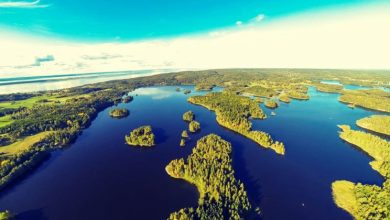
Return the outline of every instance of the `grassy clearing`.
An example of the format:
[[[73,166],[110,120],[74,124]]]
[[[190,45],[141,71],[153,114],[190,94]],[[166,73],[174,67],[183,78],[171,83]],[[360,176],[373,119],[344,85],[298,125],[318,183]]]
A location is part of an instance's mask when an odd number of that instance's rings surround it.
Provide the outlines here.
[[[54,132],[52,131],[44,131],[46,132],[41,132],[35,135],[29,136],[23,139],[12,144],[6,146],[0,147],[0,154],[7,155],[15,155],[25,150],[26,150],[36,143],[40,141],[48,135]]]
[[[0,117],[0,128],[4,127],[12,123],[13,120],[11,119],[10,115],[8,115]]]

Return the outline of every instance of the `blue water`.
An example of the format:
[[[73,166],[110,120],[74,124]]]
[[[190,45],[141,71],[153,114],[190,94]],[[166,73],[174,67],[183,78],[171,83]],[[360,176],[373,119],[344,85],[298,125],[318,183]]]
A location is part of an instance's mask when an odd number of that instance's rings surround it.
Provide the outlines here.
[[[309,91],[311,99],[307,101],[293,101],[289,104],[281,103],[280,107],[273,111],[277,114],[266,119],[253,121],[253,127],[270,133],[276,140],[283,141],[286,146],[286,156],[280,156],[269,150],[264,149],[238,134],[220,127],[215,120],[215,113],[200,106],[192,105],[185,100],[189,97],[180,92],[176,92],[174,87],[152,87],[137,89],[132,93],[135,97],[133,102],[118,105],[130,109],[130,116],[124,119],[113,119],[108,116],[109,108],[100,113],[89,128],[84,131],[75,144],[64,150],[56,153],[38,169],[0,195],[0,210],[8,209],[18,214],[21,219],[163,219],[168,217],[170,213],[183,207],[196,206],[198,194],[195,187],[185,182],[171,178],[165,172],[164,168],[171,160],[189,155],[197,140],[201,137],[210,133],[216,133],[233,144],[233,164],[237,177],[244,182],[253,206],[262,208],[262,219],[353,219],[344,211],[336,207],[331,196],[331,182],[342,179],[372,184],[381,184],[383,180],[379,174],[371,169],[368,156],[339,139],[337,124],[348,124],[355,128],[355,120],[374,113],[360,108],[351,109],[337,101],[338,94],[317,93],[312,87]],[[132,129],[145,124],[151,124],[157,136],[157,146],[151,149],[141,149],[127,146],[124,142],[124,136]],[[194,111],[202,128],[200,132],[191,136],[191,141],[183,148],[179,147],[180,132],[188,126],[182,119],[182,113],[188,110]],[[206,92],[194,92],[189,95],[202,94]],[[268,115],[272,112],[262,106]],[[187,89],[192,86],[181,86]]]
[[[390,92],[390,88],[380,87],[371,87],[365,86],[351,85],[347,84],[342,86],[344,87],[344,89],[352,90],[367,89],[380,89],[385,91]],[[341,85],[342,85],[338,80],[322,80],[321,82],[326,84]]]

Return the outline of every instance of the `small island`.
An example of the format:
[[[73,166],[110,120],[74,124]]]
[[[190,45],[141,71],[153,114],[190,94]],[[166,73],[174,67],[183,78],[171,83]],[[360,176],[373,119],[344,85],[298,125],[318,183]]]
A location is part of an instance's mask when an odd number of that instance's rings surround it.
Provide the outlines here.
[[[193,207],[185,208],[170,214],[169,219],[173,220],[182,219],[242,219],[244,213],[248,211],[251,207],[244,184],[235,178],[234,171],[232,165],[232,159],[231,155],[232,149],[231,144],[215,134],[211,134],[202,138],[198,141],[196,146],[186,160],[184,158],[173,160],[166,166],[165,170],[171,177],[184,180],[196,186],[199,192],[198,207],[194,208]]]
[[[272,99],[268,99],[264,104],[267,108],[274,109],[278,107],[278,103],[274,100]]]
[[[184,93],[186,95],[191,93],[191,90],[184,90],[183,94]]]
[[[188,111],[184,113],[183,116],[183,120],[187,122],[190,122],[194,120],[195,119],[195,115],[192,111]]]
[[[315,86],[316,90],[321,92],[330,93],[340,93],[343,89],[343,85],[334,84],[324,83],[314,83],[313,86]]]
[[[126,143],[129,145],[134,146],[151,147],[155,145],[155,135],[153,134],[152,127],[150,126],[143,126],[138,128],[137,128],[132,131],[131,131],[129,136],[125,136]]]
[[[189,131],[192,133],[194,133],[200,130],[201,126],[200,128],[200,123],[197,121],[194,120],[190,122],[189,125]]]
[[[129,110],[124,108],[116,108],[112,110],[109,113],[110,116],[114,118],[123,118],[128,116],[129,114]]]

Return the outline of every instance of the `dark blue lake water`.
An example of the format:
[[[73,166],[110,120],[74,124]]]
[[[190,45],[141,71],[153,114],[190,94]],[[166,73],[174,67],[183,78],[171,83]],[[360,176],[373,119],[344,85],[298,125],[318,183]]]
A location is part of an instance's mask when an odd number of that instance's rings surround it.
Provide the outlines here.
[[[180,92],[176,92],[174,87],[152,87],[135,90],[132,95],[138,94],[132,103],[118,105],[130,109],[130,116],[124,119],[113,119],[109,117],[107,109],[99,114],[90,127],[84,131],[74,144],[65,150],[54,153],[52,157],[20,182],[9,188],[0,195],[0,210],[8,209],[17,214],[20,219],[166,219],[170,213],[184,207],[196,206],[198,195],[196,188],[188,183],[168,177],[164,169],[171,160],[189,155],[197,140],[204,135],[215,133],[233,144],[233,165],[236,171],[236,177],[243,181],[249,194],[252,205],[262,209],[262,219],[352,219],[348,214],[333,203],[331,192],[331,182],[342,179],[372,184],[382,184],[382,177],[369,166],[370,159],[363,153],[338,138],[338,124],[348,124],[355,128],[355,121],[374,113],[358,108],[352,109],[337,101],[338,94],[318,93],[311,88],[309,92],[311,97],[309,101],[293,101],[289,104],[281,103],[280,107],[273,111],[278,115],[270,116],[271,111],[262,106],[269,117],[265,120],[253,120],[253,127],[270,133],[276,140],[283,141],[286,146],[286,156],[279,156],[271,150],[266,150],[240,135],[220,127],[216,122],[214,113],[200,106],[191,105],[185,100],[189,97]],[[143,149],[127,146],[123,137],[136,127],[151,124],[157,136],[157,146],[151,149]],[[182,119],[182,114],[188,110],[194,111],[202,128],[200,132],[191,136],[191,141],[183,148],[179,147],[180,133],[188,126]],[[202,94],[205,92],[194,92],[189,95]]]

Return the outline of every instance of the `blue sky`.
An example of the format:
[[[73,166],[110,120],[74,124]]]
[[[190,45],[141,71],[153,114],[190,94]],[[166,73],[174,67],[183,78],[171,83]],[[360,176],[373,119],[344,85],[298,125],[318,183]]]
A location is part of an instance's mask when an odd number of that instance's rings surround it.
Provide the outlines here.
[[[390,69],[388,54],[390,50],[390,0],[213,0],[50,0],[0,0],[0,78],[40,75],[155,69],[169,69],[173,70],[223,68],[332,68],[355,69]]]
[[[43,0],[39,1],[31,1],[34,5],[14,7],[0,7],[0,25],[18,31],[26,32],[31,34],[60,37],[70,39],[88,41],[110,41],[117,40],[124,41],[151,38],[179,36],[234,26],[237,21],[247,22],[259,14],[265,15],[269,21],[309,10],[316,10],[331,7],[342,7],[377,2],[381,1],[358,0],[245,0],[129,0]],[[13,2],[9,0],[0,0],[0,3]]]

